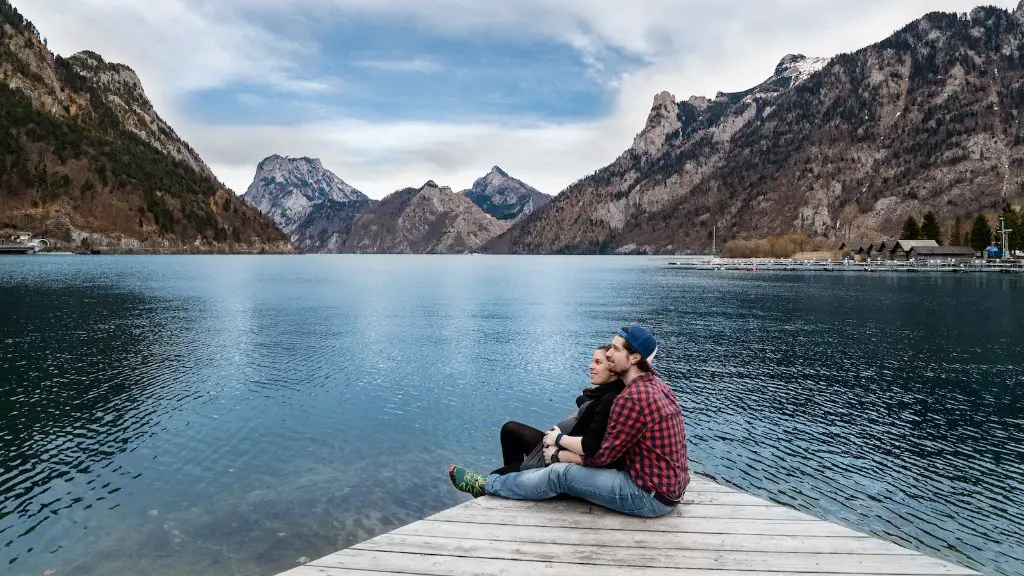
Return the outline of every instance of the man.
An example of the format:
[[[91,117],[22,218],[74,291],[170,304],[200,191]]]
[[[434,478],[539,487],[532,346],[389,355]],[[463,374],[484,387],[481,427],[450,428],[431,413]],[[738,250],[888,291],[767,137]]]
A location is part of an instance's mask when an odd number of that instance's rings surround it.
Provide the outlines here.
[[[657,351],[657,343],[649,331],[641,327],[625,327],[613,339],[607,355],[611,370],[627,384],[612,405],[606,434],[598,452],[593,455],[582,455],[581,438],[564,436],[557,428],[547,433],[544,440],[549,466],[501,476],[495,475],[484,477],[456,466],[449,468],[449,476],[456,487],[475,496],[487,494],[517,500],[540,500],[566,494],[630,515],[644,517],[659,517],[670,513],[681,500],[689,479],[684,423],[676,397],[654,372],[651,363]],[[617,460],[624,455],[625,470],[601,468]]]

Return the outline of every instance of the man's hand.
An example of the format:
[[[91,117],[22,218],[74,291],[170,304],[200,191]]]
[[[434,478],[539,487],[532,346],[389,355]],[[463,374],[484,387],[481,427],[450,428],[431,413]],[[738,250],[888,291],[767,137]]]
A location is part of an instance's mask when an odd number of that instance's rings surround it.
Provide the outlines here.
[[[557,437],[561,432],[558,426],[554,426],[552,430],[546,433],[543,440],[543,443],[545,447],[555,446],[555,442]]]
[[[547,446],[543,451],[545,462],[547,464],[551,464],[552,462],[551,458],[554,453],[560,449],[554,446]]]

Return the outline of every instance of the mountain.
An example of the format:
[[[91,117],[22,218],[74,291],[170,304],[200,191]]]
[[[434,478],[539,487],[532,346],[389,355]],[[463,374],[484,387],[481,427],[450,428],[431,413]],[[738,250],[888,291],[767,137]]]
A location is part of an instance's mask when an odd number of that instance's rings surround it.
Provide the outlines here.
[[[719,240],[799,232],[835,237],[839,234],[896,235],[904,218],[934,209],[942,221],[998,210],[1004,200],[1019,205],[1024,197],[1024,133],[1019,122],[1024,106],[1024,1],[1014,12],[992,7],[977,8],[967,15],[930,12],[877,44],[827,60],[788,55],[766,82],[744,92],[690,98],[679,103],[668,91],[657,95],[645,126],[629,149],[609,165],[578,181],[484,248],[496,252],[585,253],[672,253],[707,252],[715,229]]]
[[[333,200],[326,200],[311,206],[304,219],[295,225],[291,234],[293,243],[307,251],[323,253],[342,252],[342,246],[351,236],[356,219],[365,212],[371,211],[380,201],[369,199],[340,202]]]
[[[319,229],[316,235],[317,251],[343,253],[404,253],[409,254],[438,253],[463,253],[475,251],[483,244],[505,231],[510,224],[506,221],[500,221],[485,213],[465,195],[453,193],[449,187],[440,187],[431,180],[418,189],[408,188],[392,193],[380,201],[366,201],[361,208],[353,204],[349,207],[327,204],[318,216],[320,222],[331,221],[330,225]]]
[[[393,193],[381,201],[372,200],[324,168],[319,160],[307,158],[285,158],[273,155],[259,163],[254,181],[244,196],[290,235],[295,245],[312,252],[429,253],[470,252],[502,233],[515,221],[547,203],[550,198],[495,167],[488,175],[476,181],[472,189],[457,194],[431,181],[419,189],[409,188]]]
[[[0,163],[0,228],[16,228],[46,235],[68,247],[80,244],[126,250],[147,249],[163,251],[292,251],[285,235],[267,218],[220,183],[195,152],[159,117],[146,97],[137,75],[127,66],[106,62],[94,52],[82,52],[65,59],[48,51],[37,30],[6,0],[0,0]]]
[[[512,177],[496,165],[487,175],[476,180],[470,189],[461,192],[485,212],[500,220],[506,220],[515,221],[530,214],[550,201],[551,197]]]
[[[306,157],[295,158],[272,155],[259,163],[254,179],[243,197],[265,214],[271,217],[286,234],[294,235],[316,206],[329,202],[362,204],[369,199],[366,195],[346,183],[332,172],[324,168],[320,160]]]

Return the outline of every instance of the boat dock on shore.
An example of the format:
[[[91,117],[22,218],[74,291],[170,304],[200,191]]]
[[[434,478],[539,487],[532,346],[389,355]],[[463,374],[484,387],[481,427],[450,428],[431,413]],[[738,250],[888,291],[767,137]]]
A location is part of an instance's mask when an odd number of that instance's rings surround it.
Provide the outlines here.
[[[671,515],[656,519],[633,518],[578,500],[523,502],[484,496],[279,574],[285,576],[406,574],[429,575],[632,576],[643,574],[712,576],[901,575],[980,574],[963,567],[931,557],[724,486],[702,476],[693,475],[683,502]]]
[[[1016,261],[1008,262],[998,261],[978,261],[959,263],[889,261],[856,262],[852,261],[800,261],[781,259],[740,259],[709,258],[679,261],[671,260],[666,265],[686,270],[731,271],[835,272],[900,273],[998,273],[1019,274],[1024,273],[1024,265]]]
[[[0,244],[0,255],[9,254],[30,254],[36,252],[37,246],[17,244]]]

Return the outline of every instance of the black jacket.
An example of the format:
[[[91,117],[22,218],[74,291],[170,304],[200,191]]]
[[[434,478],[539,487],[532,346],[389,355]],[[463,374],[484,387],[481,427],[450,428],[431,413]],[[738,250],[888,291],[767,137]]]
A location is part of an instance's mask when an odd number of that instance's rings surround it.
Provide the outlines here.
[[[575,402],[578,408],[589,401],[580,412],[576,423],[570,431],[562,431],[568,435],[582,437],[581,445],[586,456],[595,456],[600,449],[607,428],[610,412],[613,402],[619,393],[624,389],[625,385],[620,379],[608,384],[585,389]],[[620,469],[624,468],[621,457],[618,461],[608,467]]]

